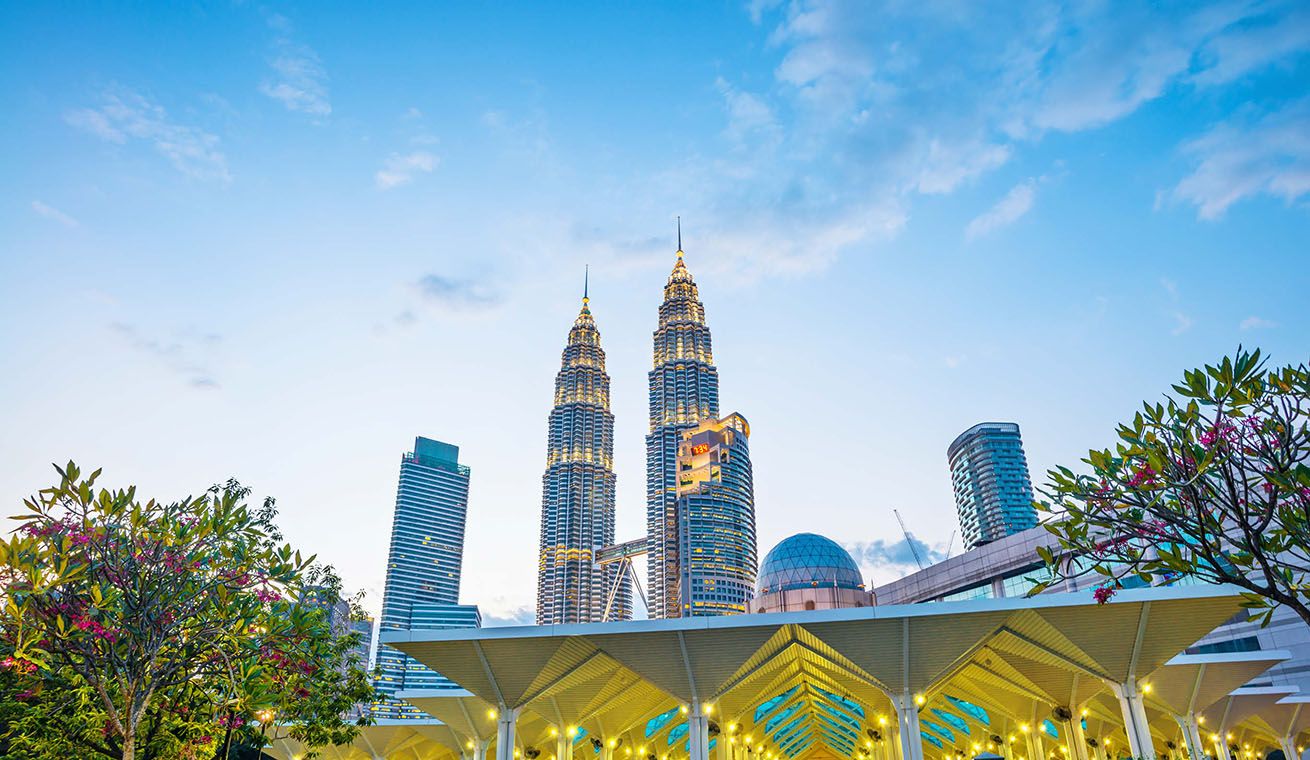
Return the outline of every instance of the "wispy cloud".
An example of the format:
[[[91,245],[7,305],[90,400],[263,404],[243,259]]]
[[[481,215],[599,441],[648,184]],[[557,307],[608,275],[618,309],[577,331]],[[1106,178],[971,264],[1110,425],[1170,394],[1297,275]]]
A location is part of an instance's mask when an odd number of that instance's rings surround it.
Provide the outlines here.
[[[68,227],[76,227],[80,226],[78,220],[67,214],[38,200],[33,200],[31,203],[32,210],[39,215],[46,218]]]
[[[1265,193],[1291,203],[1310,193],[1310,98],[1305,98],[1254,118],[1247,113],[1218,125],[1205,135],[1184,145],[1183,152],[1198,161],[1194,171],[1178,183],[1171,193],[1174,198],[1196,206],[1198,217],[1205,220],[1220,219],[1231,205],[1245,198]]]
[[[272,46],[271,75],[261,83],[259,89],[265,95],[281,102],[288,110],[306,113],[318,117],[325,117],[331,114],[332,109],[329,98],[327,74],[317,53],[308,45],[294,39],[292,23],[285,16],[274,14],[267,20],[275,35]]]
[[[198,389],[215,389],[220,385],[209,366],[215,350],[221,342],[221,336],[213,333],[184,332],[169,339],[161,339],[145,334],[133,325],[116,321],[109,326],[130,348],[152,358],[171,371],[184,378],[188,386]]]
[[[966,238],[972,240],[1014,223],[1029,212],[1033,206],[1036,195],[1036,180],[1030,179],[1013,188],[992,207],[969,222],[965,231]]]
[[[917,570],[918,566],[915,557],[915,551],[926,566],[939,562],[947,558],[945,546],[930,546],[921,540],[912,536],[907,539],[891,542],[880,539],[872,541],[851,543],[844,546],[860,566],[870,574],[885,575],[896,575]]]
[[[1263,329],[1268,329],[1277,327],[1278,323],[1253,315],[1242,320],[1239,325],[1240,330]]]
[[[482,622],[483,627],[523,626],[535,624],[535,612],[533,608],[527,605],[511,609],[503,613],[488,611],[483,611]]]
[[[179,124],[172,120],[164,108],[134,91],[115,87],[103,93],[100,107],[72,110],[64,116],[69,124],[109,142],[124,144],[137,140],[148,143],[177,169],[188,176],[199,180],[230,181],[226,158],[219,148],[220,138],[198,127]]]
[[[375,173],[375,185],[382,190],[387,190],[412,182],[416,174],[433,172],[439,163],[439,158],[430,152],[424,151],[417,151],[407,154],[392,154],[384,163],[384,167]]]
[[[428,274],[420,279],[416,284],[419,293],[425,301],[440,306],[458,310],[466,310],[487,308],[500,303],[500,295],[486,284],[470,280],[452,278],[436,274]]]
[[[1192,317],[1183,311],[1180,306],[1181,298],[1177,283],[1169,278],[1161,278],[1160,285],[1167,294],[1170,305],[1166,310],[1174,325],[1170,332],[1175,336],[1181,335],[1190,329],[1194,323]]]

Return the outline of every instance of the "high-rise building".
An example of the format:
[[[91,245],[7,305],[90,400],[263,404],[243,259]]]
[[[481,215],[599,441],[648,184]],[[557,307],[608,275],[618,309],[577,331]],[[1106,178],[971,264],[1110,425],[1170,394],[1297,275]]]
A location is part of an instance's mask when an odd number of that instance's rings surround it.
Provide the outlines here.
[[[956,438],[948,448],[948,459],[964,548],[971,549],[1035,526],[1037,522],[1031,483],[1018,425],[1013,423],[988,422],[973,426]]]
[[[390,630],[479,626],[480,620],[476,608],[458,604],[470,471],[458,462],[459,447],[418,436],[413,451],[402,456],[385,585],[380,631]],[[450,682],[393,648],[379,644],[377,656],[379,702],[374,704],[373,715],[380,718],[423,718],[428,716],[394,697],[398,691],[454,687]]]
[[[677,535],[675,563],[678,569],[676,588],[665,592],[676,599],[682,618],[745,613],[748,601],[754,596],[757,562],[752,472],[748,442],[750,430],[747,420],[735,412],[720,420],[708,420],[684,432],[677,454]]]
[[[651,617],[680,617],[681,611],[678,590],[678,567],[677,453],[684,431],[719,417],[719,391],[717,370],[713,363],[711,336],[695,283],[684,262],[680,232],[675,264],[666,284],[657,329],[653,335],[653,368],[649,373],[649,429],[646,439],[648,567],[649,610]]]
[[[596,565],[595,550],[615,543],[615,475],[613,471],[613,438],[614,418],[610,410],[610,382],[605,370],[605,356],[584,284],[583,305],[569,333],[555,382],[554,404],[549,416],[546,469],[543,475],[537,598],[537,624],[603,622],[609,606],[608,620],[631,618],[630,587],[625,578],[616,589],[619,569],[616,565]]]

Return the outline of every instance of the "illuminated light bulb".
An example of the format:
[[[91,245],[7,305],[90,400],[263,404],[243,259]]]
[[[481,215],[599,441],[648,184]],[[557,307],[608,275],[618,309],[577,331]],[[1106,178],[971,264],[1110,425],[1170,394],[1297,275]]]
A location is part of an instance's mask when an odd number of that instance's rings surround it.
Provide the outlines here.
[[[519,758],[517,757],[521,757],[521,750],[520,750],[516,748],[514,751],[514,757]]]
[[[607,746],[610,748],[614,748],[616,745],[616,740],[612,738],[607,741]]]
[[[886,716],[880,714],[879,719],[879,725],[886,726],[888,722]]]
[[[474,744],[471,740],[466,743],[466,748],[470,750],[474,748]]]
[[[1197,723],[1200,725],[1204,725],[1205,721],[1205,716],[1201,715],[1202,716],[1197,716]]]
[[[498,719],[498,712],[494,709],[488,709],[487,714],[489,719],[494,720]]]
[[[1151,693],[1152,687],[1150,683],[1144,683],[1142,686],[1142,691],[1145,695]]]
[[[1089,712],[1088,708],[1083,708],[1081,711],[1081,716],[1084,717],[1088,716]]]
[[[713,710],[713,705],[709,703],[704,705],[704,713],[707,715],[712,714]]]
[[[1030,732],[1030,726],[1026,723],[1021,723],[1020,728],[1021,732],[1026,733]]]
[[[577,736],[577,728],[574,726],[568,726],[566,730],[566,736],[569,738],[573,738]]]
[[[924,705],[927,699],[922,695],[917,695],[915,698],[915,703],[920,706]]]
[[[554,727],[551,727],[550,732],[549,732],[551,737],[557,737],[559,734],[558,729]]]

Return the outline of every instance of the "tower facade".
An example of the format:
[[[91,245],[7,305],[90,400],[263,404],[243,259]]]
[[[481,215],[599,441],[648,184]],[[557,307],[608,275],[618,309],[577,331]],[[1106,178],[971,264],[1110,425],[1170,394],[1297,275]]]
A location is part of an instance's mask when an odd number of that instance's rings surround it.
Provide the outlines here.
[[[470,474],[469,468],[458,463],[459,447],[419,436],[412,452],[402,456],[380,623],[380,631],[479,626],[481,621],[476,607],[458,604]],[[395,649],[379,644],[377,657],[379,701],[372,706],[375,718],[425,718],[425,714],[395,697],[398,692],[419,689],[454,688],[451,682]]]
[[[680,617],[678,550],[679,536],[677,455],[683,432],[719,417],[719,385],[704,308],[699,299],[697,287],[684,262],[679,233],[677,259],[665,287],[657,329],[653,335],[653,368],[649,373],[649,427],[646,439],[648,568],[649,610],[651,617]]]
[[[607,604],[610,620],[631,618],[630,586],[625,580],[616,589],[617,565],[596,565],[595,550],[615,543],[615,475],[613,471],[613,436],[614,418],[610,410],[610,380],[605,371],[605,356],[585,288],[582,308],[571,329],[555,381],[554,404],[549,416],[546,469],[543,478],[537,599],[537,624],[604,622]]]
[[[745,613],[755,590],[757,561],[752,473],[748,442],[750,430],[747,420],[735,412],[722,419],[706,421],[684,432],[677,453],[677,519],[676,565],[678,569],[676,596],[682,618]]]
[[[1028,467],[1022,445],[1019,426],[1013,423],[989,422],[973,426],[957,437],[948,448],[948,459],[964,548],[971,549],[1035,526],[1037,519]]]

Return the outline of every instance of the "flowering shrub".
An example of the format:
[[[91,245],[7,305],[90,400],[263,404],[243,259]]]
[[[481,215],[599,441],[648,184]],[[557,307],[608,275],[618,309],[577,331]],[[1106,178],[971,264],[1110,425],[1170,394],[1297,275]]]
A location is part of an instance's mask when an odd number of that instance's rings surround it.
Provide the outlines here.
[[[1129,577],[1152,584],[1191,576],[1205,582],[1233,584],[1244,590],[1247,605],[1267,622],[1275,606],[1286,605],[1310,625],[1310,448],[1310,372],[1304,364],[1269,370],[1259,351],[1239,351],[1235,358],[1225,358],[1219,365],[1188,371],[1162,403],[1147,403],[1131,422],[1118,427],[1116,448],[1091,451],[1083,462],[1091,471],[1078,474],[1063,466],[1052,470],[1037,507],[1050,514],[1046,527],[1059,539],[1057,548],[1039,550],[1052,578],[1036,586],[1034,594],[1064,578],[1092,573],[1104,578],[1093,594],[1099,603],[1106,603]]]
[[[0,546],[0,586],[7,601],[0,613],[0,702],[9,693],[22,705],[17,716],[2,716],[6,740],[22,743],[24,731],[39,737],[51,732],[76,745],[76,754],[55,750],[49,756],[85,756],[88,751],[108,758],[165,757],[224,757],[234,744],[262,742],[276,713],[278,729],[314,745],[351,741],[356,730],[341,717],[354,704],[372,697],[362,666],[348,657],[356,638],[334,629],[322,605],[296,601],[322,595],[326,584],[334,601],[341,591],[336,577],[280,541],[271,499],[255,510],[245,504],[248,491],[235,482],[171,504],[137,500],[135,490],[96,489],[99,470],[86,477],[71,463],[59,469],[60,483],[27,501],[16,532]],[[252,725],[256,714],[267,718],[256,730]]]

